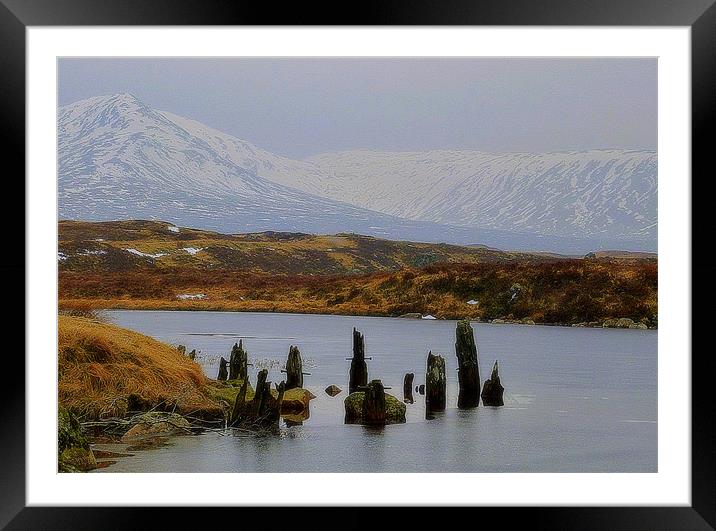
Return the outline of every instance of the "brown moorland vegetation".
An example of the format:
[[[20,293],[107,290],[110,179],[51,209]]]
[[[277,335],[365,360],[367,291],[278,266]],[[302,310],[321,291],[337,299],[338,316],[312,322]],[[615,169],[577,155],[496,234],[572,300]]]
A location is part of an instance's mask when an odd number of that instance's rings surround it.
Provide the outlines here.
[[[571,259],[545,262],[524,261],[515,263],[439,264],[420,268],[358,276],[274,275],[241,271],[167,268],[161,270],[93,273],[60,272],[60,304],[66,307],[91,301],[93,305],[108,308],[259,311],[394,316],[410,313],[431,314],[439,318],[508,319],[530,319],[538,323],[572,324],[624,317],[653,326],[657,323],[657,263],[650,261],[624,262],[598,259],[592,260]],[[203,294],[204,299],[182,300],[178,296]]]
[[[138,333],[109,324],[85,318],[60,315],[58,323],[58,381],[59,404],[84,419],[94,419],[125,416],[132,399],[154,406],[163,406],[184,415],[195,414],[199,416],[209,415],[222,416],[221,404],[210,397],[209,381],[204,375],[200,366],[170,346]]]
[[[409,268],[418,268],[439,263],[473,263],[493,261],[503,262],[524,260],[551,261],[557,258],[552,255],[535,255],[499,251],[481,247],[386,240],[354,234],[320,235],[272,232],[229,235],[174,226],[166,223],[150,221],[80,222],[76,221],[60,221],[58,230],[59,271],[92,272],[193,269],[202,270],[220,270],[287,275],[358,275]]]

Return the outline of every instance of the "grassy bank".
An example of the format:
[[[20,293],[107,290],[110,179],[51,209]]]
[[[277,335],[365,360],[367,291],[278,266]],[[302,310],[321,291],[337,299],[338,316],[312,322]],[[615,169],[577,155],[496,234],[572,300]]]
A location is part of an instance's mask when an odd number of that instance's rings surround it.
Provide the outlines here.
[[[60,315],[58,338],[58,396],[60,405],[86,420],[110,417],[123,417],[129,409],[161,407],[187,415],[222,416],[222,404],[211,396],[207,389],[211,382],[205,377],[200,366],[170,346],[138,333],[109,324],[86,318]]]

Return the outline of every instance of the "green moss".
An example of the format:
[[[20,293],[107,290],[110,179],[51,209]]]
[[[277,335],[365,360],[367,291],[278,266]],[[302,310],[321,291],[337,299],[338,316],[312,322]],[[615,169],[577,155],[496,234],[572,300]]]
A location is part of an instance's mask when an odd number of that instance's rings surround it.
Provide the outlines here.
[[[344,403],[346,414],[346,422],[353,423],[361,423],[362,419],[362,413],[363,403],[365,396],[365,392],[354,392],[344,399]],[[395,397],[386,393],[385,397],[386,401],[386,424],[405,423],[406,405]]]
[[[58,470],[61,472],[78,472],[90,470],[96,467],[96,462],[93,454],[90,448],[88,439],[84,433],[79,422],[75,416],[61,405],[58,409]]]
[[[219,387],[211,385],[205,387],[207,395],[214,400],[222,401],[233,407],[242,384],[242,380],[230,380],[223,385]],[[311,392],[306,389],[300,388],[294,388],[284,392],[282,411],[302,411],[308,407],[309,401],[315,397]],[[247,388],[246,400],[249,401],[253,399],[255,391],[249,384]],[[276,390],[272,388],[271,393],[275,399],[278,395]]]
[[[206,394],[213,400],[226,402],[232,407],[234,403],[243,383],[241,380],[236,379],[223,382],[219,382],[222,386],[212,385],[205,386]],[[247,392],[246,399],[251,400],[254,395],[254,390],[249,383],[247,387]]]

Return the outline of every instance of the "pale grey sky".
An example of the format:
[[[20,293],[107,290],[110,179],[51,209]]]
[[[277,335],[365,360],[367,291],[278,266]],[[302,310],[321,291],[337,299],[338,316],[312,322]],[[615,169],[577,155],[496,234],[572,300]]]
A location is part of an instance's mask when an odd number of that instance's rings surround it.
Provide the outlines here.
[[[130,92],[152,107],[188,117],[282,155],[299,158],[319,153],[357,149],[391,150],[470,149],[486,151],[551,151],[614,148],[627,149],[657,149],[657,59],[470,59],[373,58],[181,59],[86,59],[74,58],[59,60],[59,105],[93,96]]]

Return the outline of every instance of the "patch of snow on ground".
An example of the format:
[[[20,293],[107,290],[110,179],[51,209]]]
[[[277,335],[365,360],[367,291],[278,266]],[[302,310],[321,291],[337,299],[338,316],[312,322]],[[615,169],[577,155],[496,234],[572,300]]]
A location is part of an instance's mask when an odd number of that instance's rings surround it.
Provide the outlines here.
[[[154,254],[144,253],[136,249],[132,248],[127,248],[123,250],[139,256],[152,258],[154,259],[159,258],[163,256],[167,256],[169,254],[167,253],[158,253]]]
[[[171,226],[167,226],[167,230],[168,230],[175,233],[179,233],[180,231],[179,227],[173,226],[169,225]]]
[[[421,317],[423,318],[421,319],[426,320],[436,320],[436,317],[433,316],[429,314]]]
[[[468,303],[466,304],[471,305],[478,305],[479,303],[479,301],[472,299],[466,302]]]
[[[58,261],[63,261],[67,259],[68,257],[68,256],[61,252],[58,252]]]
[[[102,255],[107,254],[107,250],[89,250],[85,249],[78,253],[78,254],[83,256],[96,255]]]
[[[186,247],[181,249],[187,252],[187,253],[191,255],[195,255],[199,252],[203,250],[203,248]]]
[[[177,298],[183,300],[194,300],[199,299],[197,300],[205,299],[206,295],[202,293],[197,293],[199,294],[181,294],[177,295]]]

